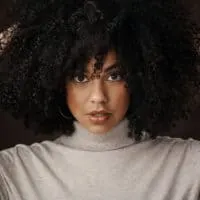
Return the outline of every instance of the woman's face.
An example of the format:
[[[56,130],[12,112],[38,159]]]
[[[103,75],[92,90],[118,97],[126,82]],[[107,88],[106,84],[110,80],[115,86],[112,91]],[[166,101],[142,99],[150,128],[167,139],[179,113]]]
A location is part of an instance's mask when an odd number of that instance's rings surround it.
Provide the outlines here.
[[[102,69],[98,74],[96,73],[94,74],[93,68],[96,61],[93,57],[87,65],[85,75],[83,76],[77,75],[71,80],[67,82],[66,89],[67,95],[66,99],[69,109],[78,122],[90,132],[97,134],[103,134],[107,132],[119,123],[124,118],[128,108],[129,104],[129,97],[128,90],[125,86],[125,82],[121,77],[117,63],[117,57],[115,51],[110,51],[105,58],[104,63]]]

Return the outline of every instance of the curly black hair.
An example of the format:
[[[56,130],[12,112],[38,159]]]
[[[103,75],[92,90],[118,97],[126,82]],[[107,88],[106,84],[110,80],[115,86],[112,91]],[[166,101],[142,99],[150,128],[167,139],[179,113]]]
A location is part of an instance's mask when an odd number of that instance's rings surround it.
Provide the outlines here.
[[[28,0],[17,7],[18,17],[15,22],[15,27],[12,38],[0,56],[1,81],[0,86],[0,108],[11,113],[15,118],[23,118],[26,126],[32,128],[37,132],[46,133],[61,132],[71,136],[74,130],[73,124],[74,118],[68,109],[66,103],[66,93],[65,89],[66,79],[74,76],[75,71],[83,72],[88,61],[94,56],[97,60],[96,69],[102,66],[104,56],[113,48],[116,52],[125,75],[124,77],[130,93],[130,105],[126,116],[129,120],[130,136],[133,130],[139,140],[144,130],[150,132],[152,138],[159,134],[153,130],[158,125],[163,128],[169,127],[174,120],[187,116],[191,106],[194,102],[192,98],[199,90],[199,76],[197,68],[199,59],[198,48],[198,28],[191,20],[188,14],[181,4],[173,0],[128,0],[124,1],[110,0],[58,0],[54,1],[36,0]]]

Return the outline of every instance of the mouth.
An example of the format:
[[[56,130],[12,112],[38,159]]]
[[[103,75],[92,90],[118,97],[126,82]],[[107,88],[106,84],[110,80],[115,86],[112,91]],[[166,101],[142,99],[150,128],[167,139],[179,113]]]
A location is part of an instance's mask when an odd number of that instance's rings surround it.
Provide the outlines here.
[[[104,123],[110,118],[111,114],[111,113],[104,111],[94,111],[88,114],[90,121],[96,124],[102,124]]]

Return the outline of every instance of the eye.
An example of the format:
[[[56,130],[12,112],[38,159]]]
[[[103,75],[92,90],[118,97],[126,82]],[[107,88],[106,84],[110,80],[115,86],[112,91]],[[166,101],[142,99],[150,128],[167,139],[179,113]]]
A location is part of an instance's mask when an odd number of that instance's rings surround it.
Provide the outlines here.
[[[84,75],[76,75],[78,76],[74,76],[73,80],[78,83],[83,83],[88,82],[88,78]]]
[[[112,73],[114,74],[110,74],[108,78],[108,81],[121,81],[122,80],[122,76],[121,75],[117,73]]]

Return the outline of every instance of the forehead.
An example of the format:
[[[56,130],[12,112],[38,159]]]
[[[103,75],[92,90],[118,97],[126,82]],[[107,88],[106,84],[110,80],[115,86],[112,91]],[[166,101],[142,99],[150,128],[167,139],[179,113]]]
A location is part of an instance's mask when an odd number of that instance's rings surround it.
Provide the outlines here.
[[[118,62],[117,57],[117,55],[115,51],[109,51],[105,57],[103,61],[102,71],[101,69],[102,73],[103,72],[105,71],[114,65]],[[87,67],[86,67],[88,72],[93,72],[95,63],[98,61],[93,57],[94,58],[90,59],[87,65]]]

